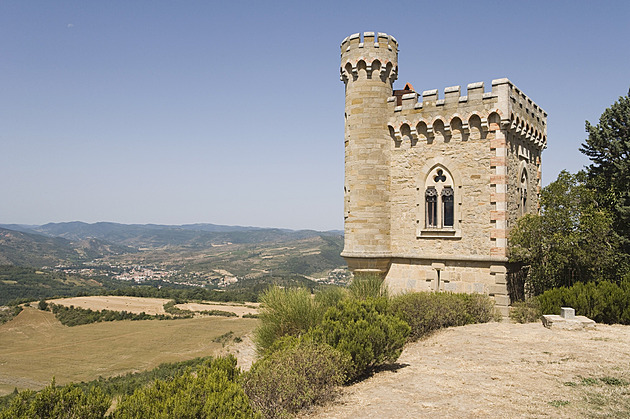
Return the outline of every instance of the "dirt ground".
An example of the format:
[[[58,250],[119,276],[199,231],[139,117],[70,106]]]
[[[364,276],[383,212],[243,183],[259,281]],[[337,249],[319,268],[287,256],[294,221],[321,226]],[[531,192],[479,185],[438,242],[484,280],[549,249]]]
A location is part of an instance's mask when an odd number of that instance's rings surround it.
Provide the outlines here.
[[[519,418],[630,417],[630,326],[600,325],[589,331],[546,330],[540,323],[521,324],[489,323],[447,329],[406,347],[395,368],[379,372],[364,381],[342,389],[340,397],[333,403],[316,409],[302,416],[310,418],[482,418],[488,417]]]

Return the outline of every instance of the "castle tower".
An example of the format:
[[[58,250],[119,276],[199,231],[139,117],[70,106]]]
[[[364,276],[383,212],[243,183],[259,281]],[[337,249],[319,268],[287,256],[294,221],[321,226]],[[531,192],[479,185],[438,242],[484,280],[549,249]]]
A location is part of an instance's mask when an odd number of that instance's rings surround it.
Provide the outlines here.
[[[388,99],[393,93],[393,83],[397,76],[397,42],[393,37],[383,33],[365,32],[362,39],[359,33],[347,37],[341,44],[341,79],[345,84],[345,181],[344,190],[345,246],[342,254],[353,271],[360,270],[386,272],[389,264],[390,242],[390,137],[387,130],[388,112]]]
[[[491,91],[484,91],[484,82],[467,84],[465,93],[460,86],[445,87],[443,95],[435,89],[416,92],[410,83],[401,90],[392,90],[397,76],[398,43],[393,37],[380,33],[366,32],[348,37],[341,44],[341,78],[345,85],[345,243],[342,254],[351,270],[382,272],[391,292],[418,291],[439,291],[481,293],[491,296],[502,313],[507,314],[510,301],[508,251],[509,232],[521,215],[537,212],[541,180],[541,154],[547,143],[547,114],[507,78],[492,80]]]

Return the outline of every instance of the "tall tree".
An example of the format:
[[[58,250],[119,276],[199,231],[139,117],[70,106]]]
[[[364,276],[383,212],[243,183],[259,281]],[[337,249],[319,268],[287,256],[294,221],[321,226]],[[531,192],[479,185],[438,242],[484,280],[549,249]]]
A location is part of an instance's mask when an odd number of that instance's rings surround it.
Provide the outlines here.
[[[528,273],[524,284],[526,293],[536,295],[548,289],[561,286],[570,286],[577,282],[586,282],[615,278],[617,270],[618,241],[611,228],[612,218],[607,210],[598,206],[593,191],[585,185],[586,175],[583,171],[573,175],[563,170],[556,180],[541,190],[541,215],[528,214],[520,219],[510,235],[510,261],[523,266]]]
[[[628,94],[622,97],[603,112],[597,125],[593,126],[587,120],[586,125],[588,137],[580,149],[592,162],[587,169],[589,187],[595,190],[598,203],[609,210],[613,216],[613,228],[620,237],[623,251],[626,255],[630,254],[630,89]]]

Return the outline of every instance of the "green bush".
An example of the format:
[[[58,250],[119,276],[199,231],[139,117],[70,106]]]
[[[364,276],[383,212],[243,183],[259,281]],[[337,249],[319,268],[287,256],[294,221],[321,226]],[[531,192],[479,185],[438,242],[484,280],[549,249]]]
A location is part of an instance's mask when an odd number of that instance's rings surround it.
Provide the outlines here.
[[[86,391],[73,384],[57,388],[54,381],[41,392],[35,393],[29,390],[21,392],[13,398],[8,408],[0,412],[0,419],[35,418],[74,418],[91,419],[103,418],[111,403],[111,398],[105,395],[100,388],[92,388]]]
[[[169,381],[157,380],[148,386],[137,390],[130,396],[124,397],[118,405],[112,416],[116,418],[221,418],[251,418],[260,417],[253,410],[246,395],[238,382],[239,378],[239,371],[236,367],[236,359],[231,356],[227,358],[217,358],[193,372],[189,370]]]
[[[408,323],[411,327],[410,340],[414,341],[436,330],[447,327],[464,325],[474,323],[481,323],[488,322],[497,318],[493,302],[489,297],[479,294],[465,294],[422,292],[416,292],[399,295],[391,298],[390,303],[390,312]]]
[[[170,314],[175,317],[180,318],[191,318],[195,315],[192,311],[178,308],[174,306],[177,304],[181,304],[185,302],[184,300],[175,298],[177,299],[168,302],[163,305],[163,308],[165,312]]]
[[[531,298],[524,301],[513,302],[511,307],[509,316],[514,322],[521,323],[528,323],[535,322],[539,321],[542,315],[539,299],[535,298]]]
[[[365,374],[375,367],[382,364],[396,361],[400,355],[410,329],[408,324],[402,320],[387,313],[387,298],[361,300],[349,299],[340,302],[336,307],[332,307],[327,310],[321,323],[310,332],[310,336],[316,341],[325,343],[340,351],[349,355],[351,359],[351,364],[347,373],[347,380],[351,381]]]
[[[276,340],[284,336],[298,336],[305,333],[312,327],[319,323],[323,315],[323,309],[312,297],[310,291],[304,288],[281,288],[276,285],[267,289],[260,297],[261,303],[259,316],[262,321],[260,326],[256,329],[254,339],[259,353],[263,353],[269,349]]]
[[[349,286],[351,296],[357,299],[364,300],[368,298],[372,298],[387,297],[388,295],[387,289],[384,285],[384,280],[383,276],[377,273],[372,273],[360,272],[355,274],[353,279]]]
[[[245,391],[254,407],[266,417],[285,417],[313,404],[323,402],[330,399],[334,396],[336,387],[344,382],[344,373],[349,364],[348,356],[334,349],[328,345],[314,342],[303,338],[286,337],[277,341],[272,352],[252,365],[251,370],[243,375],[242,382]]]
[[[331,286],[323,289],[315,293],[315,302],[322,307],[324,312],[325,312],[327,308],[335,306],[342,300],[348,297],[349,293],[347,288],[338,286]]]
[[[560,307],[573,307],[578,315],[583,315],[600,323],[612,324],[616,323],[630,325],[630,281],[626,280],[619,285],[608,281],[596,283],[577,283],[569,288],[563,287],[549,290],[537,297],[543,314],[560,314]]]
[[[0,324],[2,324],[9,321],[19,314],[23,309],[24,308],[20,305],[16,305],[12,306],[0,306]]]
[[[199,314],[211,316],[235,317],[237,317],[237,313],[227,311],[214,309],[215,310],[208,310],[200,311]]]
[[[49,306],[46,300],[40,300],[38,304],[38,309],[43,311],[47,311]]]

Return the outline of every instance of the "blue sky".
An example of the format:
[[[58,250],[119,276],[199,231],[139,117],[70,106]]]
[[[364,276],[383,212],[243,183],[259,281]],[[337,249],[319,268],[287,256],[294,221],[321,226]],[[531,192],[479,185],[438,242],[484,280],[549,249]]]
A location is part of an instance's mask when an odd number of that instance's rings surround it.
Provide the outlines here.
[[[344,88],[339,79],[339,44],[344,37],[355,32],[378,31],[394,35],[400,43],[398,89],[409,81],[420,91],[484,81],[489,91],[491,79],[507,77],[548,113],[548,148],[543,154],[543,184],[553,181],[560,170],[577,171],[589,162],[577,150],[585,138],[584,120],[596,123],[601,113],[630,88],[630,1],[475,1],[411,2],[109,1],[1,1],[0,11],[0,223],[38,224],[65,221],[179,224],[201,222],[293,228],[341,229],[343,225],[343,124]]]

